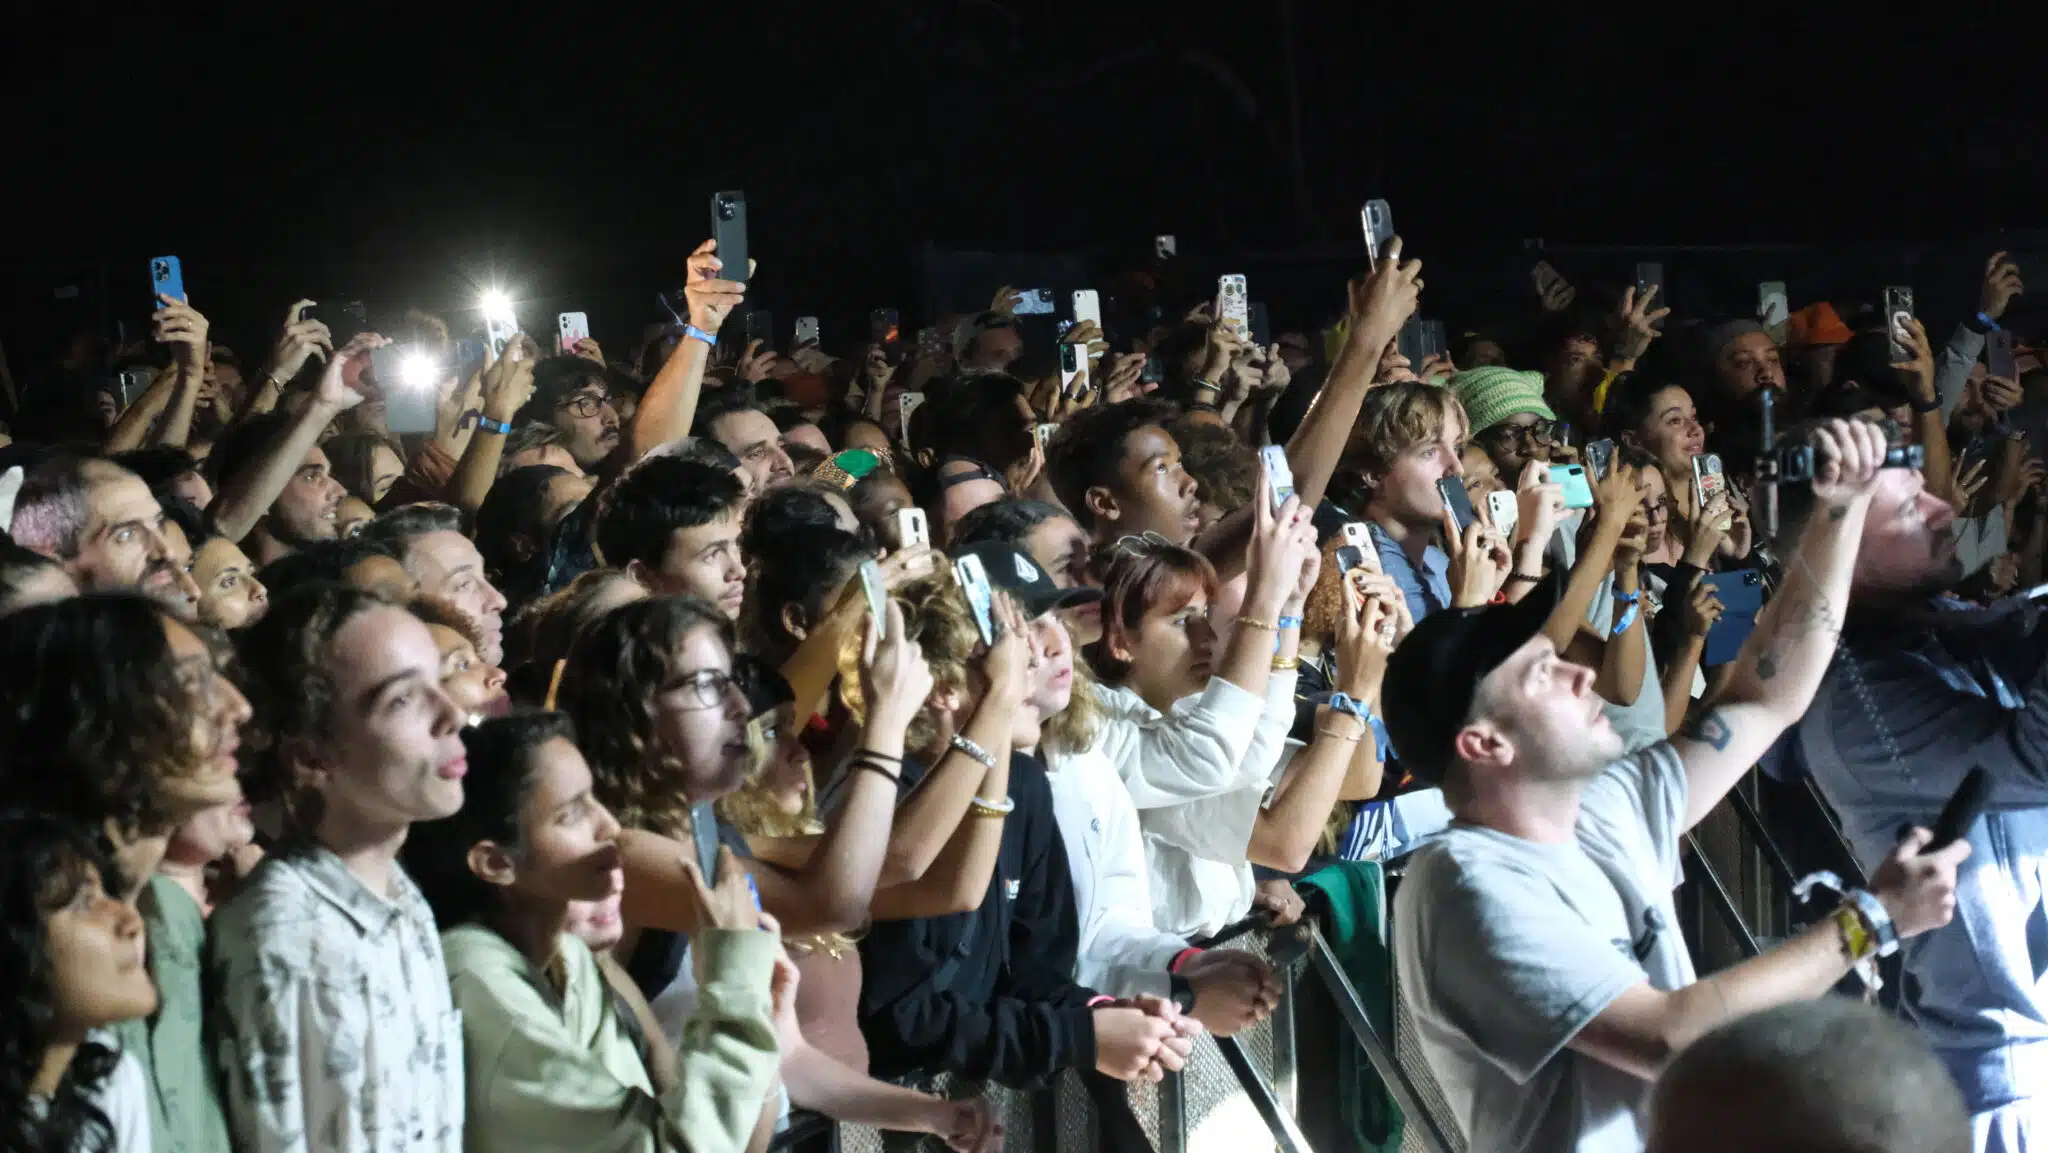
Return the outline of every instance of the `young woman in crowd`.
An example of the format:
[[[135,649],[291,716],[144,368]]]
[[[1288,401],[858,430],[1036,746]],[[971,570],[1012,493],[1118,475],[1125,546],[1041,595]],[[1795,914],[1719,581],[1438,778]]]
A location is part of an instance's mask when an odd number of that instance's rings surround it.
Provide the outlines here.
[[[467,1105],[464,1148],[473,1151],[549,1148],[732,1151],[746,1149],[775,1076],[777,1060],[770,978],[776,957],[775,937],[761,930],[751,897],[730,875],[713,895],[698,886],[703,922],[693,952],[701,989],[696,1009],[680,1034],[679,1078],[658,1096],[589,948],[565,930],[572,902],[605,903],[624,889],[616,819],[593,797],[591,776],[564,715],[533,712],[487,721],[463,735],[470,768],[463,807],[454,816],[415,827],[401,857],[431,906],[440,928],[455,1005],[462,1015]]]
[[[1635,376],[1612,395],[1605,414],[1606,427],[1618,444],[1632,446],[1652,456],[1664,482],[1670,512],[1665,531],[1682,549],[1702,527],[1714,527],[1721,536],[1714,558],[1722,563],[1739,563],[1749,556],[1752,538],[1747,506],[1729,478],[1723,477],[1729,505],[1724,516],[1712,521],[1704,521],[1693,474],[1692,458],[1706,452],[1707,433],[1689,392],[1682,387]]]
[[[507,678],[503,670],[489,664],[479,654],[479,639],[472,619],[440,598],[421,596],[412,599],[408,606],[428,627],[441,657],[441,683],[444,691],[464,714],[466,724],[475,725],[487,716],[503,714],[512,704],[505,688]]]
[[[147,1090],[138,1058],[115,1048],[109,1028],[153,1013],[159,1001],[144,960],[144,927],[135,909],[116,894],[125,887],[94,834],[46,815],[11,810],[0,815],[0,977],[13,1001],[0,1027],[0,1147],[37,1153],[147,1153],[153,1146]]]

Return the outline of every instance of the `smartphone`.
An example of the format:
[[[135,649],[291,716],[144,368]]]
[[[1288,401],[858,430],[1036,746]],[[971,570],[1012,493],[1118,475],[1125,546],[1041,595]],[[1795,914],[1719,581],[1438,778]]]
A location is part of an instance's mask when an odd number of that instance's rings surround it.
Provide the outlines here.
[[[695,844],[697,865],[707,889],[715,886],[720,844],[717,822],[713,802],[706,801],[693,804],[690,811],[692,837]]]
[[[1519,509],[1516,493],[1505,490],[1496,490],[1487,495],[1488,518],[1494,530],[1504,537],[1511,537],[1518,523]]]
[[[1046,450],[1052,437],[1057,433],[1059,427],[1058,423],[1042,422],[1034,425],[1034,437],[1041,451]]]
[[[1641,300],[1649,288],[1654,287],[1658,290],[1656,304],[1661,307],[1669,304],[1664,283],[1664,268],[1661,263],[1651,262],[1640,262],[1635,265],[1635,281],[1636,299]]]
[[[1695,494],[1699,507],[1703,509],[1708,502],[1725,491],[1725,478],[1720,458],[1714,454],[1701,454],[1691,458]]]
[[[1550,482],[1560,485],[1564,491],[1566,509],[1584,509],[1594,506],[1594,498],[1584,465],[1576,464],[1550,465]]]
[[[885,348],[893,348],[900,344],[900,315],[897,309],[882,308],[873,310],[869,316],[871,342],[881,345]]]
[[[738,190],[716,192],[711,199],[711,232],[716,245],[716,254],[722,266],[717,278],[744,283],[750,278],[745,192]]]
[[[923,392],[905,391],[899,395],[899,424],[900,434],[906,446],[910,443],[911,418],[916,409],[923,404],[926,398]]]
[[[868,606],[876,639],[883,639],[885,635],[888,597],[885,583],[876,560],[869,558],[860,563],[858,574]]]
[[[558,330],[557,351],[563,354],[573,354],[578,342],[590,338],[590,330],[587,315],[581,312],[566,312],[558,314],[557,322]]]
[[[1725,664],[1735,659],[1755,626],[1757,616],[1763,607],[1764,595],[1760,573],[1753,568],[1705,576],[1700,579],[1712,587],[1723,608],[1723,613],[1709,631],[1700,663],[1703,668]]]
[[[1273,510],[1277,511],[1294,493],[1294,482],[1284,446],[1270,445],[1260,449],[1261,461],[1271,486]]]
[[[978,556],[970,554],[958,559],[954,565],[955,578],[961,586],[975,620],[976,626],[984,645],[993,645],[998,637],[993,610],[992,592],[983,564]]]
[[[1345,522],[1340,531],[1345,544],[1344,548],[1358,549],[1359,555],[1353,567],[1359,567],[1376,574],[1382,571],[1376,545],[1365,522]]]
[[[1102,315],[1099,295],[1097,291],[1092,289],[1075,290],[1072,299],[1073,322],[1077,325],[1086,321],[1094,321],[1100,329],[1102,322]]]
[[[484,312],[486,339],[493,357],[503,356],[513,337],[521,332],[513,305],[507,303],[501,307],[485,307]]]
[[[168,297],[181,302],[188,300],[182,274],[182,267],[178,256],[157,256],[150,261],[151,284],[152,288],[151,312],[164,307],[160,297]]]
[[[1177,237],[1172,234],[1157,234],[1155,238],[1155,255],[1157,259],[1163,260],[1171,259],[1177,255]]]
[[[1606,479],[1614,457],[1615,445],[1612,440],[1603,438],[1586,444],[1584,454],[1586,465],[1593,479],[1597,481]]]
[[[1574,440],[1574,430],[1572,425],[1568,422],[1559,421],[1554,427],[1553,436],[1553,443],[1559,447],[1572,448]]]
[[[480,371],[485,357],[485,342],[472,338],[464,338],[454,342],[451,349],[453,374],[458,379],[466,381],[473,374]]]
[[[1888,286],[1883,289],[1883,305],[1890,337],[1890,356],[1893,363],[1911,360],[1916,351],[1908,322],[1914,318],[1914,301],[1912,288],[1905,286]]]
[[[2001,328],[1987,334],[1985,352],[1985,362],[1988,375],[2011,381],[2018,381],[2019,373],[2011,331]]]
[[[1047,288],[1020,291],[1017,297],[1015,314],[1020,316],[1029,315],[1051,315],[1055,312],[1052,289]]]
[[[1445,507],[1449,510],[1455,527],[1460,538],[1478,517],[1462,480],[1455,478],[1445,478],[1437,481],[1436,486]],[[1446,542],[1455,546],[1458,542]]]
[[[386,423],[391,432],[401,434],[433,433],[437,428],[439,384],[448,374],[430,349],[421,344],[389,344],[371,351],[371,367],[385,402]]]
[[[1063,343],[1059,346],[1060,366],[1060,384],[1062,395],[1070,397],[1074,396],[1078,387],[1077,382],[1085,382],[1087,359],[1083,347],[1068,343]]]
[[[1994,780],[1985,768],[1978,766],[1971,769],[1943,807],[1931,829],[1933,837],[1921,854],[1936,852],[1965,837],[1988,806],[1994,791]]]
[[[771,311],[763,309],[754,309],[746,314],[744,325],[745,339],[749,344],[757,340],[761,342],[764,350],[772,351],[776,348],[774,317]]]
[[[1266,348],[1272,343],[1271,324],[1267,305],[1263,302],[1252,302],[1249,306],[1249,338],[1253,344],[1261,348]]]
[[[1335,559],[1341,576],[1359,568],[1368,568],[1368,571],[1375,571],[1366,565],[1365,556],[1375,555],[1374,550],[1347,543],[1336,550]]]
[[[1447,334],[1444,322],[1440,320],[1423,320],[1420,332],[1420,348],[1424,359],[1445,356],[1448,352]]]
[[[1789,319],[1789,299],[1785,282],[1767,281],[1758,284],[1758,321],[1768,327],[1785,324]]]
[[[1384,199],[1373,199],[1365,202],[1361,209],[1361,221],[1365,247],[1367,251],[1369,269],[1376,271],[1380,262],[1391,257],[1391,242],[1394,237],[1394,225],[1389,204]]]
[[[1241,274],[1227,274],[1218,278],[1215,308],[1217,321],[1242,339],[1249,339],[1249,302],[1246,293],[1246,278]]]
[[[815,316],[801,316],[796,319],[793,336],[793,347],[814,346],[819,343],[819,319]]]
[[[135,403],[147,390],[155,378],[153,371],[146,367],[131,367],[121,370],[117,375],[120,399],[124,410]]]
[[[1422,346],[1424,339],[1423,320],[1418,317],[1411,317],[1397,333],[1396,346],[1399,355],[1407,359],[1411,370],[1419,368],[1423,358]]]
[[[921,545],[930,546],[930,538],[926,514],[922,509],[914,507],[905,507],[895,512],[899,549]]]

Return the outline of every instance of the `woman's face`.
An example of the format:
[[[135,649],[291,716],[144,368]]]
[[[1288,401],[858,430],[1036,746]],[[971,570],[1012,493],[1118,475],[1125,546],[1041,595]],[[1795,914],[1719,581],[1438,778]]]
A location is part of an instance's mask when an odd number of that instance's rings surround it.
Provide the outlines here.
[[[1073,683],[1073,644],[1058,611],[1045,613],[1031,620],[1029,626],[1038,658],[1030,702],[1036,706],[1038,717],[1048,719],[1064,711],[1071,702]]]
[[[74,884],[52,880],[51,905],[43,911],[56,1029],[67,1035],[151,1015],[158,1006],[158,993],[145,965],[145,934],[142,919],[134,907],[105,893],[98,871],[87,866],[84,877]]]
[[[749,706],[730,676],[731,656],[715,631],[708,626],[691,629],[672,653],[664,683],[654,687],[651,706],[656,740],[663,751],[680,762],[685,777],[684,790],[691,803],[712,800],[737,788],[744,778],[748,759],[745,737]]]
[[[375,515],[370,505],[361,499],[351,495],[343,498],[338,507],[336,520],[338,538],[345,539],[355,537],[361,530]]]
[[[1658,391],[1652,398],[1650,415],[1638,431],[1643,448],[1657,458],[1660,467],[1668,471],[1689,469],[1691,458],[1705,451],[1705,432],[1689,394],[1685,389],[1675,386]]]
[[[913,505],[911,494],[901,480],[890,474],[884,474],[862,484],[855,491],[857,502],[853,509],[861,522],[869,527],[876,539],[893,551],[903,547],[895,513]]]
[[[760,770],[759,780],[778,810],[790,817],[801,813],[810,787],[810,760],[808,751],[801,741],[801,731],[793,722],[793,704],[785,703],[756,721],[766,748],[766,758]]]
[[[370,457],[370,477],[371,493],[355,495],[366,496],[372,505],[382,501],[391,488],[404,475],[404,463],[397,453],[387,445],[379,443],[372,447]]]
[[[533,903],[605,902],[622,894],[624,885],[622,861],[616,845],[620,824],[594,797],[589,765],[571,741],[557,737],[540,745],[532,754],[532,789],[520,813],[522,849],[513,859],[512,893]]]
[[[210,626],[230,630],[239,629],[254,623],[268,608],[267,591],[254,574],[254,565],[237,544],[222,537],[213,537],[204,542],[191,559],[191,573],[200,591],[199,608],[200,619]]]
[[[1499,471],[1486,449],[1476,440],[1467,444],[1461,455],[1465,488],[1475,508],[1483,508],[1487,495],[1504,487]]]
[[[504,690],[507,674],[482,659],[468,639],[454,629],[438,624],[428,624],[429,631],[433,636],[441,657],[441,683],[443,690],[470,721],[502,711],[506,698]]]
[[[616,895],[599,901],[572,901],[569,905],[563,931],[580,940],[595,953],[607,952],[623,939],[624,931],[621,913],[622,897]]]
[[[250,806],[246,799],[206,809],[187,821],[172,835],[166,856],[171,860],[197,865],[222,860],[254,842],[254,831]]]
[[[197,763],[166,777],[160,785],[168,797],[166,807],[180,824],[202,810],[242,799],[237,776],[240,727],[251,718],[251,706],[232,682],[219,671],[212,649],[186,625],[167,616],[161,618],[178,682],[186,693],[183,711],[190,724],[189,746]]]
[[[1147,609],[1134,636],[1127,638],[1132,650],[1114,654],[1132,665],[1127,684],[1149,704],[1163,712],[1174,701],[1201,691],[1210,677],[1217,637],[1209,621],[1209,597],[1198,588],[1184,603],[1169,601]]]

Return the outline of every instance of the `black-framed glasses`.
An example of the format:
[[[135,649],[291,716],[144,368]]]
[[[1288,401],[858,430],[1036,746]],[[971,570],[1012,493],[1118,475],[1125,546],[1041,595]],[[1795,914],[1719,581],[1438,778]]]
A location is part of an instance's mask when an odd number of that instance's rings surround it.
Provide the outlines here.
[[[1530,441],[1548,443],[1554,439],[1559,422],[1544,420],[1539,420],[1531,424],[1521,425],[1504,423],[1495,425],[1483,431],[1480,435],[1499,441]]]
[[[598,392],[583,392],[569,397],[558,405],[558,410],[565,410],[578,418],[586,419],[597,416],[602,409],[611,403],[611,398],[608,393]]]
[[[725,671],[714,669],[703,669],[684,674],[664,686],[664,693],[675,692],[684,694],[684,699],[696,702],[691,708],[714,708],[722,704],[733,685],[733,677]]]

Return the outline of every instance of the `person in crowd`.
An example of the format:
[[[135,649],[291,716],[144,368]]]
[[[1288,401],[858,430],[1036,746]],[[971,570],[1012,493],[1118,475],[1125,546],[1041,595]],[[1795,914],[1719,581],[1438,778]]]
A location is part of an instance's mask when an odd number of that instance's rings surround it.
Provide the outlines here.
[[[1477,367],[1454,374],[1444,385],[1457,399],[1467,418],[1471,443],[1482,446],[1501,478],[1519,477],[1531,461],[1551,462],[1559,418],[1544,398],[1545,379],[1541,373],[1494,367]]]
[[[206,638],[152,600],[129,594],[93,594],[34,606],[0,617],[0,698],[10,703],[0,714],[0,802],[66,819],[97,833],[128,884],[139,886],[154,873],[173,832],[198,812],[239,799],[236,754],[241,726],[249,717],[249,704],[224,670],[222,656]]]
[[[0,912],[7,930],[0,938],[0,972],[14,1001],[1,1026],[5,1067],[0,1073],[0,1126],[11,1148],[69,1153],[145,1153],[153,1148],[147,1088],[137,1056],[117,1050],[109,1029],[153,1012],[159,1000],[144,960],[144,927],[136,909],[118,895],[125,886],[117,867],[90,832],[39,812],[0,810]]]
[[[1970,850],[1965,842],[1925,854],[1932,834],[1917,828],[1888,853],[1863,896],[1851,894],[1834,914],[1764,954],[1696,981],[1671,899],[1680,835],[1699,821],[1802,713],[1827,670],[1886,445],[1873,426],[1833,422],[1813,433],[1819,465],[1813,491],[1824,512],[1811,518],[1797,545],[1804,561],[1760,619],[1728,688],[1676,738],[1628,757],[1591,691],[1592,670],[1563,661],[1545,630],[1553,609],[1537,596],[1512,605],[1431,614],[1396,651],[1386,677],[1386,723],[1405,767],[1440,788],[1458,822],[1412,861],[1395,903],[1398,984],[1431,1069],[1474,1149],[1593,1149],[1639,1146],[1647,1085],[1675,1054],[1724,1021],[1756,1009],[1821,996],[1891,938],[1908,939],[1947,923],[1954,909],[1956,867]]]
[[[161,500],[167,494],[189,502],[195,508],[203,510],[212,502],[212,490],[201,470],[200,464],[185,450],[171,447],[158,447],[117,453],[108,459],[140,477]]]
[[[755,540],[750,550],[749,583],[745,598],[746,615],[740,623],[746,651],[776,667],[791,659],[807,636],[820,625],[826,612],[863,562],[874,558],[873,548],[856,535],[830,526],[806,526],[771,540]]]
[[[190,558],[167,539],[163,509],[140,477],[110,462],[91,457],[56,456],[27,471],[16,499],[9,534],[16,543],[57,561],[83,591],[139,591],[183,613],[188,607],[178,576]]]
[[[713,391],[700,402],[694,425],[735,455],[753,478],[755,491],[760,492],[790,479],[794,473],[793,465],[781,444],[781,436],[766,408],[753,400],[749,389],[727,388]]]
[[[777,1056],[770,982],[776,958],[774,935],[763,930],[737,864],[727,857],[715,893],[698,886],[705,925],[694,942],[701,996],[680,1041],[679,1078],[658,1097],[637,1050],[612,1009],[612,997],[588,946],[565,931],[571,903],[612,900],[625,888],[614,817],[593,798],[591,777],[567,718],[558,713],[523,713],[485,722],[463,734],[469,764],[464,802],[456,814],[415,826],[401,854],[440,924],[453,1001],[462,1018],[467,1150],[558,1148],[744,1150],[775,1076]]]
[[[743,518],[743,492],[737,479],[713,467],[672,457],[656,456],[634,467],[618,480],[597,523],[597,543],[607,564],[626,571],[656,595],[691,595],[717,605],[729,618],[737,618],[744,602],[746,573],[740,543]]]
[[[1179,448],[1164,428],[1174,415],[1171,407],[1159,402],[1139,400],[1085,409],[1065,421],[1046,450],[1046,470],[1060,501],[1098,546],[1111,544],[1121,537],[1155,533],[1172,543],[1184,545],[1194,538],[1201,525],[1200,502],[1196,482],[1181,465]]]
[[[1726,489],[1726,510],[1717,520],[1703,520],[1699,490],[1694,478],[1693,460],[1707,451],[1707,433],[1689,392],[1684,387],[1656,383],[1653,378],[1631,378],[1615,390],[1608,407],[1608,427],[1620,445],[1636,448],[1654,458],[1667,496],[1665,535],[1683,551],[1697,532],[1711,530],[1718,539],[1715,561],[1740,562],[1750,552],[1752,532],[1747,503],[1731,484]]]
[[[557,664],[563,660],[584,629],[619,606],[649,597],[646,587],[621,570],[599,569],[581,574],[562,589],[527,604],[514,619],[507,640],[508,690],[520,704],[539,706],[544,702]]]
[[[989,310],[959,321],[953,331],[952,342],[954,356],[963,377],[1005,372],[1023,355],[1024,347],[1014,314],[1006,310]]]
[[[197,595],[195,610],[200,624],[231,631],[252,623],[268,608],[268,591],[256,575],[256,567],[240,547],[213,529],[199,510],[178,497],[159,498],[168,521],[180,527],[189,546],[190,558],[187,569]]]
[[[476,513],[474,541],[487,566],[487,577],[513,605],[523,605],[545,587],[556,527],[592,493],[593,480],[553,465],[528,465],[498,476]]]
[[[506,458],[513,461],[519,452],[539,452],[540,428],[557,434],[548,443],[564,451],[580,472],[597,474],[622,443],[622,420],[612,397],[604,367],[580,356],[567,355],[544,358],[533,367],[533,392],[512,423],[524,431],[517,447],[507,443]]]
[[[271,599],[308,583],[337,583],[376,593],[398,601],[408,601],[420,592],[418,583],[399,561],[394,547],[376,538],[359,538],[324,542],[267,564],[256,574]]]
[[[2048,1030],[2033,1023],[2048,1012],[2028,957],[2044,899],[2036,880],[2048,840],[2048,796],[2040,784],[2044,744],[2035,724],[2048,650],[2034,605],[2022,598],[1978,608],[1947,601],[1940,594],[1960,578],[1951,510],[1912,469],[1884,469],[1878,476],[1868,514],[1857,525],[1861,543],[1845,609],[1841,652],[1787,750],[1788,764],[1809,774],[1835,811],[1864,869],[1880,868],[1900,821],[1924,821],[1940,809],[1968,770],[1982,766],[1996,784],[1992,807],[1965,837],[1978,858],[1960,880],[1956,921],[1905,948],[1906,1007],[1936,1056],[1961,1088],[1980,1151],[2018,1148],[2048,1131],[2048,1087],[2031,1071],[2048,1051]],[[1780,532],[1788,535],[1831,515],[1824,492],[1780,487]]]
[[[505,688],[507,677],[505,671],[484,661],[478,652],[480,639],[467,615],[440,599],[421,595],[407,601],[407,607],[427,625],[441,659],[441,683],[444,691],[464,715],[466,725],[473,726],[486,717],[505,713],[512,705]]]
[[[49,556],[26,548],[14,542],[11,537],[0,535],[0,615],[36,605],[80,595],[79,585],[63,565]]]
[[[1096,586],[1097,577],[1092,568],[1095,553],[1090,538],[1077,521],[1058,505],[1041,501],[1013,498],[987,505],[967,515],[955,528],[953,547],[965,549],[987,541],[1003,541],[1023,550],[1062,590]],[[1099,598],[1072,605],[1062,616],[1073,644],[1084,648],[1100,641],[1102,634],[1102,610]]]
[[[867,449],[848,449],[829,458],[813,474],[814,480],[841,493],[848,502],[861,526],[877,541],[893,550],[903,546],[896,514],[914,504],[910,491],[890,466],[887,458]]]
[[[464,1127],[462,1036],[431,911],[396,857],[413,823],[449,817],[462,806],[467,763],[459,732],[463,716],[440,686],[440,654],[426,625],[404,608],[373,594],[337,585],[314,584],[288,591],[242,639],[241,656],[259,693],[250,760],[251,800],[278,808],[284,829],[275,849],[211,919],[206,970],[210,987],[222,991],[210,1021],[230,1130],[237,1148],[251,1150],[461,1149]]]
[[[374,433],[352,432],[329,438],[320,447],[329,466],[329,475],[347,493],[355,496],[374,507],[379,504],[405,474],[405,461],[387,439]]]
[[[1909,1028],[1881,1010],[1840,997],[1825,997],[1758,1011],[1715,1028],[1681,1052],[1658,1079],[1651,1098],[1646,1153],[1712,1153],[1736,1149],[1762,1153],[1970,1153],[1973,1131],[1958,1090],[1941,1065]]]
[[[1184,417],[1174,422],[1167,430],[1181,449],[1183,467],[1196,482],[1200,528],[1206,531],[1231,511],[1250,503],[1261,467],[1258,455],[1229,429],[1219,425],[1194,421]]]
[[[436,504],[414,504],[382,514],[364,531],[364,539],[390,547],[422,593],[449,602],[468,616],[481,636],[479,655],[494,665],[503,660],[503,612],[508,603],[487,577],[483,558],[463,529],[461,514],[451,506]]]

